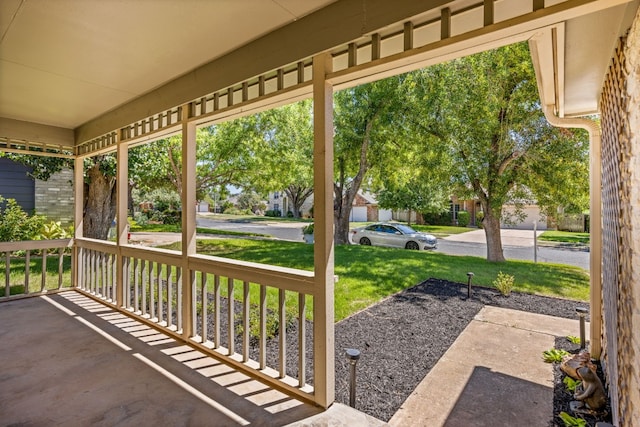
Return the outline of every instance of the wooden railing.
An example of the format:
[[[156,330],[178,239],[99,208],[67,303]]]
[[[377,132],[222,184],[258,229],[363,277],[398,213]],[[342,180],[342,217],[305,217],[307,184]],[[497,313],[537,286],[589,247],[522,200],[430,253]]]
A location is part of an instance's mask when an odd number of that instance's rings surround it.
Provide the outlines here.
[[[309,401],[314,401],[312,364],[307,362],[313,355],[312,336],[308,332],[309,305],[313,303],[313,273],[305,271],[202,255],[184,256],[178,252],[153,248],[130,246],[117,246],[113,243],[89,239],[76,239],[78,258],[78,289],[152,325],[271,385]]]
[[[62,290],[72,286],[71,271],[71,258],[69,249],[71,245],[71,239],[59,239],[53,240],[10,242],[0,242],[0,253],[5,254],[0,262],[4,267],[5,284],[0,294],[0,301]],[[34,272],[39,272],[39,278],[33,278]],[[53,258],[58,260],[53,263],[49,261]]]

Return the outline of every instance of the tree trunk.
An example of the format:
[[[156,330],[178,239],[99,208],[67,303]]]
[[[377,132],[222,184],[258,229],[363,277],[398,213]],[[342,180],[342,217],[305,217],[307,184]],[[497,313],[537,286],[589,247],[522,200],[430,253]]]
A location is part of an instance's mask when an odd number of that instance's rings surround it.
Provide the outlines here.
[[[500,227],[500,218],[494,215],[490,209],[485,209],[485,215],[483,221],[483,227],[484,227],[487,244],[487,260],[495,262],[504,262],[505,260],[502,247]]]
[[[109,229],[115,217],[116,209],[116,191],[115,178],[105,176],[101,170],[99,161],[86,171],[89,184],[85,184],[85,197],[84,206],[83,229],[84,237],[106,240],[108,236]]]

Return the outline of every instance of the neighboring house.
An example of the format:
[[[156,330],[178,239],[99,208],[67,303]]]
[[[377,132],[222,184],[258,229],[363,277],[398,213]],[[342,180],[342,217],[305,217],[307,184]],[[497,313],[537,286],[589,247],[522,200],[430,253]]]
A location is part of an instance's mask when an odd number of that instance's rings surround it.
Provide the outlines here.
[[[73,208],[74,204],[73,187],[73,172],[69,169],[65,169],[53,175],[46,181],[35,179],[29,176],[30,168],[6,158],[0,158],[0,195],[5,198],[14,198],[26,212],[31,213],[35,210],[39,214],[45,215],[48,219],[62,222],[65,226],[73,223]]]
[[[350,216],[350,222],[387,221],[392,219],[392,210],[384,209],[379,208],[377,200],[373,194],[359,190],[354,200]],[[281,216],[286,216],[287,212],[291,210],[291,205],[285,192],[280,191],[269,193],[268,200],[268,210],[277,210],[281,212]],[[313,205],[313,193],[303,204],[301,208],[301,215],[304,217],[311,217],[310,211]]]

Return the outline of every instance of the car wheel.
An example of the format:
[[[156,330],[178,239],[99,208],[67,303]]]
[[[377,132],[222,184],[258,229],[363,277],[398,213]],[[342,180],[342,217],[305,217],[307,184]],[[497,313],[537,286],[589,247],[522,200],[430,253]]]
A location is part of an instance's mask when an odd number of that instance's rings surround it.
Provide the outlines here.
[[[407,241],[405,248],[411,250],[419,250],[419,244],[413,241],[409,241],[408,243]]]
[[[362,238],[361,238],[359,242],[361,245],[365,245],[369,246],[371,245],[371,241],[368,238],[364,237]]]

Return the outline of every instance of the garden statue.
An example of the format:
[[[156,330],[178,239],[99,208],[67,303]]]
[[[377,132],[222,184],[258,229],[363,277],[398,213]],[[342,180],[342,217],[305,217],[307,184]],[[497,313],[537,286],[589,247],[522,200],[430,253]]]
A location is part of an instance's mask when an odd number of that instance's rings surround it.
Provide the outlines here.
[[[583,412],[597,412],[603,409],[606,404],[606,397],[603,385],[597,374],[587,366],[584,366],[577,369],[577,373],[582,382],[580,386],[581,391],[576,390],[574,397],[580,402],[572,408],[574,411]],[[586,405],[587,411],[583,410]]]

